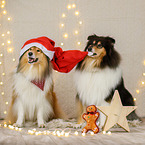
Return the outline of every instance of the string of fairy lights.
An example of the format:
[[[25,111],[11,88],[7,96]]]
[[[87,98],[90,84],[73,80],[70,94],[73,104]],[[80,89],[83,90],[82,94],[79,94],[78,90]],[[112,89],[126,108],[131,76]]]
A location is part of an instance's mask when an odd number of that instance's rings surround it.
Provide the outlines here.
[[[5,52],[5,50],[7,50],[6,52],[9,53],[11,53],[12,57],[11,57],[13,62],[15,62],[14,53],[14,49],[12,45],[11,32],[12,31],[8,30],[11,20],[12,22],[12,17],[9,16],[9,14],[6,9],[6,5],[7,1],[5,0],[1,0],[0,3],[1,10],[0,13],[0,19],[3,20],[1,24],[0,22],[0,57],[0,101],[5,103],[6,107],[3,112],[3,114],[7,115],[7,110],[9,102],[6,100],[5,99],[5,90],[4,92],[5,86],[5,78],[7,74],[5,72],[5,66],[4,62],[6,53]],[[76,46],[81,46],[82,42],[80,40],[79,35],[81,32],[81,28],[84,23],[81,18],[80,15],[79,9],[77,5],[74,1],[69,1],[69,3],[66,7],[67,11],[62,13],[60,17],[60,22],[59,26],[61,35],[60,42],[61,40],[60,45],[64,47],[65,45],[66,39],[72,39],[72,35],[70,38],[71,33],[74,37],[74,38]],[[80,135],[84,137],[85,135],[86,137],[86,133],[81,133],[81,131],[78,131],[69,129],[69,132],[67,128],[63,130],[61,129],[50,130],[46,130],[40,131],[35,128],[27,130],[29,131],[26,132],[31,135],[53,135],[59,137],[68,137],[71,135],[79,136]],[[74,17],[76,17],[76,29],[74,30],[71,29],[71,30],[68,29],[66,21],[69,16],[70,13],[73,13]],[[4,124],[0,124],[0,127],[8,128],[12,130],[19,131],[23,131],[23,128],[13,127],[15,126]],[[112,135],[110,131],[107,132],[103,131],[102,134]],[[141,81],[141,87],[145,86],[145,81]],[[136,89],[136,93],[139,94],[141,93],[140,89]],[[144,80],[145,75],[145,71],[143,74],[142,72],[143,80]],[[93,132],[89,132],[90,135],[94,135],[94,133]],[[5,24],[5,28],[7,29],[3,29],[3,24]],[[134,101],[138,100],[136,99],[138,98],[134,98]],[[144,61],[144,67],[145,65],[145,59]]]
[[[11,31],[9,29],[10,24],[12,20],[11,16],[9,14],[6,9],[6,2],[7,4],[6,0],[1,0],[0,3],[1,10],[0,13],[0,17],[1,21],[0,26],[0,100],[2,104],[4,102],[6,106],[0,109],[3,110],[3,114],[1,115],[0,116],[6,115],[7,114],[7,110],[9,102],[8,101],[6,97],[5,98],[6,92],[3,90],[7,89],[5,88],[6,78],[7,75],[5,71],[6,71],[5,65],[6,67],[5,60],[6,57],[4,56],[7,56],[7,53],[11,54],[12,59],[11,61],[15,62],[15,58],[12,56],[14,56],[13,51],[11,36]]]

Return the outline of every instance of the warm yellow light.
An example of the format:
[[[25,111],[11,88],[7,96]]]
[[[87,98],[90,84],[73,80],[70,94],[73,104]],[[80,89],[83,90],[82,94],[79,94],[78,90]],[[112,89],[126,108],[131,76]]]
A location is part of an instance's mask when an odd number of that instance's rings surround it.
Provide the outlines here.
[[[3,55],[1,52],[0,56],[2,57]]]
[[[3,85],[3,82],[0,82],[0,85]]]
[[[4,5],[1,5],[1,8],[4,8]]]
[[[62,16],[63,18],[67,16],[63,13]]]
[[[3,4],[5,4],[5,1],[3,0],[2,3]]]
[[[137,91],[135,92],[139,94],[141,92],[139,90],[135,90]]]
[[[4,95],[4,92],[2,92],[1,95]]]
[[[77,29],[75,32],[76,36],[78,33]]]
[[[145,83],[144,81],[140,82],[142,83],[143,86]]]
[[[5,73],[2,73],[3,76],[5,76]]]
[[[7,126],[7,124],[4,124],[5,129]]]
[[[77,42],[77,45],[80,45],[81,43],[82,42]]]
[[[7,13],[5,9],[3,12],[3,14],[6,14]]]
[[[143,76],[145,76],[145,73],[143,73]]]
[[[65,137],[68,137],[69,135],[69,133],[65,133]]]
[[[67,8],[70,9],[71,9],[71,5],[68,5]]]
[[[10,16],[9,18],[8,16],[8,20],[11,20]]]
[[[79,15],[79,11],[77,11],[76,10],[75,15]]]
[[[3,62],[0,62],[0,66],[2,63]]]
[[[91,135],[94,135],[94,132],[90,132]]]
[[[68,34],[66,32],[63,36],[64,38],[68,38]]]
[[[106,131],[103,131],[103,134],[106,134]]]
[[[6,42],[9,44],[11,44],[11,41],[9,40]]]
[[[10,31],[7,31],[7,34],[10,34]]]
[[[82,21],[79,21],[80,26],[82,23]]]
[[[3,46],[6,44],[2,43],[2,47]]]
[[[144,66],[145,64],[145,59],[144,61]]]
[[[65,43],[61,42],[61,46],[65,45],[63,44]]]
[[[74,4],[72,4],[72,8],[75,8],[77,6]]]
[[[9,53],[13,52],[13,49],[12,48],[8,48],[7,51]]]
[[[65,27],[64,26],[63,22],[62,24],[60,24],[61,27]]]
[[[78,134],[78,132],[76,130],[74,134],[77,136]]]
[[[111,135],[111,132],[109,130],[108,135]]]
[[[135,101],[138,99],[134,98],[132,99]]]
[[[86,137],[86,133],[82,133],[83,138],[85,135]]]
[[[6,35],[4,34],[0,35],[3,37]]]
[[[13,63],[15,60],[15,58],[13,58]]]
[[[4,111],[4,114],[7,114],[7,111]]]
[[[5,102],[6,105],[8,105],[8,102]]]

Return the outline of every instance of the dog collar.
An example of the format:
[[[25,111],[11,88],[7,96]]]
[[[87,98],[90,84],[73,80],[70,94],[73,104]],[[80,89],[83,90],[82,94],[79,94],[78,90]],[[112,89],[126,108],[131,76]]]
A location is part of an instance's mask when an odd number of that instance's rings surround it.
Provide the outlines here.
[[[31,82],[43,91],[44,91],[44,88],[45,80],[40,81],[32,80]]]

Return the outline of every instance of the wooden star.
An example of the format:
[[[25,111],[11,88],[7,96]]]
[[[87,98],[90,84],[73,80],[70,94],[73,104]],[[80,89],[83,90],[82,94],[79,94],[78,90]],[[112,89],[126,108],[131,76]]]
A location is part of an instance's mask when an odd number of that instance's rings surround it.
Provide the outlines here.
[[[117,124],[125,130],[129,132],[130,132],[130,131],[127,120],[126,116],[127,116],[138,107],[136,106],[122,106],[121,100],[119,94],[117,90],[115,92],[110,106],[99,106],[97,107],[101,112],[107,116],[106,121],[104,126],[103,131],[106,131],[113,127],[116,123]]]

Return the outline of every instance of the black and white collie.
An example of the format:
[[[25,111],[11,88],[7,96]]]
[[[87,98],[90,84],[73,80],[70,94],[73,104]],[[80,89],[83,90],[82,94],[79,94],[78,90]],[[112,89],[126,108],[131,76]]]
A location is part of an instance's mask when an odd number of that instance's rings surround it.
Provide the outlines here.
[[[103,106],[108,106],[113,96],[115,90],[118,90],[119,93],[122,101],[123,106],[133,106],[134,104],[133,98],[132,96],[125,87],[120,66],[120,63],[121,59],[119,54],[114,48],[115,41],[113,38],[109,37],[101,37],[94,35],[92,35],[88,37],[88,41],[87,46],[86,46],[84,51],[88,51],[88,55],[85,57],[83,61],[79,62],[76,68],[75,75],[75,82],[77,90],[77,96],[76,96],[78,107],[77,114],[77,119],[78,123],[82,123],[83,122],[82,118],[82,114],[86,111],[86,107],[90,105]],[[138,119],[138,117],[135,112],[132,112],[128,117],[129,120]],[[100,118],[100,125],[103,126],[105,121],[105,116],[102,115]]]

